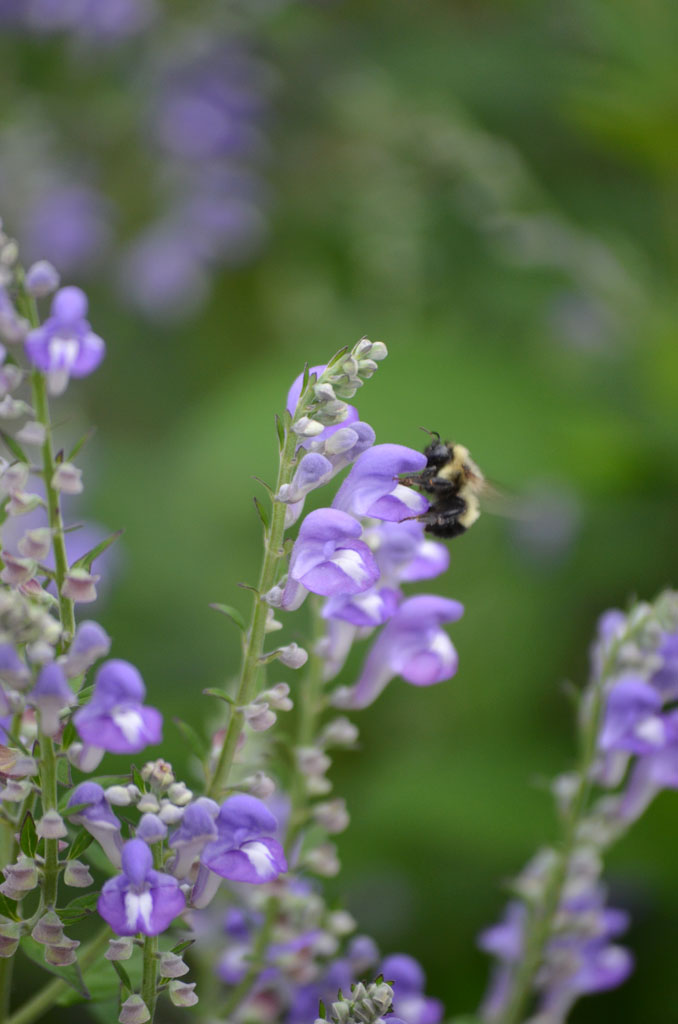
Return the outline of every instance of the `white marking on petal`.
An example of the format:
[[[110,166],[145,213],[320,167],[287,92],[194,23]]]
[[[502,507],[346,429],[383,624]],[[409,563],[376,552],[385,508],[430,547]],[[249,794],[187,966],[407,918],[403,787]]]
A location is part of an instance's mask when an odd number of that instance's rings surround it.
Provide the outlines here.
[[[357,595],[352,598],[352,603],[362,611],[370,618],[376,622],[380,620],[383,608],[383,598],[377,593],[371,593],[367,592],[362,594]]]
[[[139,931],[138,922],[141,921],[145,927],[150,928],[150,917],[152,910],[152,899],[150,891],[146,891],[139,894],[129,891],[125,895],[125,910],[127,927],[135,931]]]
[[[249,860],[253,867],[257,875],[261,878],[271,877],[276,874],[276,870],[273,860],[273,855],[266,845],[260,842],[253,841],[243,844],[240,849]]]
[[[78,355],[80,346],[77,338],[72,336],[64,336],[55,335],[50,339],[49,346],[50,359],[54,368],[70,371],[76,360]]]
[[[428,649],[439,657],[444,665],[448,667],[453,663],[454,655],[452,643],[446,633],[440,631],[435,633],[432,641]]]
[[[398,484],[390,494],[404,504],[409,509],[416,512],[422,512],[422,496],[410,488],[400,484]]]
[[[143,727],[143,719],[140,713],[135,709],[129,709],[124,711],[113,711],[112,716],[113,721],[120,730],[127,741],[131,743],[137,743],[142,733]]]
[[[346,575],[357,584],[362,585],[370,578],[363,560],[363,556],[359,552],[352,549],[339,549],[332,555],[331,562],[334,564]]]
[[[665,732],[664,723],[658,718],[654,717],[650,717],[638,723],[634,731],[638,737],[655,746],[661,746],[665,738]]]

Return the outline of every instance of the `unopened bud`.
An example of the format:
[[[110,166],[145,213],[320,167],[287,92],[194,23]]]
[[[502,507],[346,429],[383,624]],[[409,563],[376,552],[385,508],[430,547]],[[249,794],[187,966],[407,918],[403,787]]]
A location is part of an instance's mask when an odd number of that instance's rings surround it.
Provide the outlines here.
[[[276,788],[274,780],[263,772],[258,770],[255,774],[244,779],[241,784],[242,788],[257,798],[265,800],[273,794]]]
[[[134,945],[132,937],[120,937],[109,940],[109,947],[104,954],[105,958],[111,961],[124,961],[130,959],[134,949]]]
[[[325,844],[321,844],[307,852],[303,859],[305,866],[314,873],[323,877],[334,877],[340,872],[340,865],[335,846],[329,842]]]
[[[194,991],[196,983],[188,983],[177,980],[170,981],[168,988],[170,999],[175,1006],[184,1007],[194,1006],[199,1000]]]
[[[157,842],[161,842],[167,835],[167,826],[157,814],[153,813],[145,813],[142,816],[136,828],[136,837],[144,840],[147,844],[151,845]]]
[[[32,938],[38,943],[50,945],[58,945],[64,937],[62,922],[54,911],[48,911],[38,920],[31,933]]]
[[[276,714],[268,708],[268,703],[253,703],[237,709],[242,713],[248,725],[255,731],[266,731],[274,725],[277,719]]]
[[[189,968],[180,956],[174,953],[168,951],[160,953],[158,958],[159,962],[159,971],[161,976],[172,979],[181,977],[188,973]]]
[[[54,266],[47,260],[39,260],[31,265],[26,272],[25,279],[25,285],[27,292],[37,298],[41,298],[46,296],[53,292],[58,288],[60,281],[60,277],[58,272]]]
[[[84,863],[76,859],[70,859],[66,861],[63,878],[65,884],[72,887],[83,888],[89,887],[94,882],[88,866]]]
[[[115,785],[107,788],[104,792],[105,797],[108,803],[114,806],[129,806],[132,802],[132,796],[128,786]]]
[[[38,837],[48,839],[57,839],[62,838],[67,835],[67,830],[60,814],[54,809],[50,809],[36,822],[36,829]]]
[[[122,1005],[118,1019],[119,1024],[145,1024],[152,1018],[146,1005],[141,996],[135,994],[128,997]]]
[[[175,780],[172,765],[168,762],[162,759],[147,762],[141,769],[141,776],[143,780],[160,789],[165,789],[171,785]]]
[[[317,420],[310,419],[309,417],[303,416],[292,425],[292,430],[297,436],[304,437],[313,437],[323,432],[325,428],[323,424]]]
[[[346,911],[341,910],[330,913],[327,920],[327,925],[331,932],[338,936],[344,936],[349,934],[354,931],[357,925],[356,921],[350,913]]]
[[[304,649],[300,647],[294,642],[288,645],[279,649],[278,656],[281,663],[290,668],[297,669],[303,666],[308,661],[308,652]]]
[[[318,775],[314,775],[306,778],[305,783],[305,789],[308,796],[312,797],[323,796],[332,791],[332,782],[324,776]]]
[[[77,961],[77,957],[75,951],[80,945],[80,941],[69,939],[64,936],[60,943],[53,945],[47,945],[45,948],[44,957],[46,962],[54,966],[69,966]]]
[[[188,788],[183,781],[171,783],[167,791],[167,796],[171,802],[179,806],[185,806],[190,803],[193,797],[193,793]]]
[[[137,805],[140,812],[145,813],[151,813],[156,814],[159,810],[159,802],[156,796],[152,793],[148,792],[141,795]]]
[[[269,607],[267,610],[265,629],[266,633],[277,631],[283,628],[283,624],[279,621],[275,619],[275,614],[273,608]]]
[[[271,688],[263,692],[258,699],[267,702],[270,707],[277,711],[289,711],[294,707],[293,702],[289,697],[290,688],[287,683],[282,682],[276,684]]]
[[[309,776],[318,775],[322,775],[328,770],[331,765],[331,760],[323,751],[316,747],[308,746],[310,747],[298,747],[295,751],[298,769],[303,774]]]
[[[378,362],[384,360],[388,355],[388,350],[386,344],[380,341],[372,343],[371,349],[369,354],[369,358]]]
[[[174,805],[168,800],[162,799],[158,814],[161,820],[168,825],[175,825],[182,819],[184,812],[184,808]]]
[[[346,807],[345,800],[339,797],[332,800],[316,804],[312,811],[314,820],[330,834],[337,834],[344,831],[348,827],[350,820]]]
[[[329,722],[322,731],[320,739],[323,746],[328,747],[334,746],[341,747],[352,747],[358,739],[359,733],[357,726],[344,716],[340,716]]]

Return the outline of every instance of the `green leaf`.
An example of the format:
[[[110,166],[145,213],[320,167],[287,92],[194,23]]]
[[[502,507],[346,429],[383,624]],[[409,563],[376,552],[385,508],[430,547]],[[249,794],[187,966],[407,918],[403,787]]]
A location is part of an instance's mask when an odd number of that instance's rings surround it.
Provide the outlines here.
[[[90,999],[90,993],[84,982],[81,970],[78,963],[64,967],[55,966],[47,963],[44,958],[44,946],[38,943],[26,934],[20,941],[20,947],[27,957],[44,970],[60,978],[80,995],[84,999]]]
[[[79,439],[71,450],[67,457],[67,461],[72,461],[83,447],[92,437],[96,432],[96,427],[93,426]]]
[[[247,627],[245,620],[239,610],[231,606],[218,603],[211,603],[210,607],[231,619],[231,620],[241,631],[245,632]]]
[[[93,1015],[107,1024],[117,1019],[118,1004],[121,979],[114,966],[116,962],[107,960],[103,956],[85,971],[86,984],[91,996],[91,1003],[87,1008],[87,1013]],[[133,990],[140,988],[142,976],[142,958],[136,950],[132,958],[125,962],[124,973]],[[71,1005],[83,1001],[74,991],[68,990],[58,1000],[59,1005]],[[113,1008],[109,1007],[109,1012],[99,1018],[96,1009],[109,1001],[113,1002]]]
[[[132,983],[127,972],[120,962],[114,960],[110,963],[120,979],[124,989],[123,996],[125,999],[133,990]]]
[[[202,761],[205,755],[205,744],[193,727],[178,717],[174,717],[173,722],[177,727],[195,755]]]
[[[89,571],[94,560],[121,537],[124,531],[118,530],[102,541],[79,559],[72,564],[71,568],[84,568]]]
[[[254,497],[253,500],[256,509],[260,519],[265,529],[268,530],[270,525],[269,516],[267,511],[256,497]]]
[[[62,816],[69,817],[78,814],[83,810],[92,805],[89,803],[76,804],[69,807],[67,804],[68,796],[65,796],[62,803],[59,807],[59,812]]]
[[[79,691],[77,696],[79,705],[81,706],[88,702],[94,690],[94,684],[90,684]]]
[[[98,892],[91,892],[71,900],[66,906],[58,910],[59,917],[66,926],[70,925],[78,921],[92,913],[96,907],[98,899]]]
[[[83,829],[78,833],[69,850],[67,856],[68,859],[76,859],[83,854],[93,841],[93,836]]]
[[[344,346],[343,348],[339,350],[330,360],[327,365],[327,369],[328,369],[343,361],[350,350],[348,346]]]
[[[72,743],[76,741],[78,735],[75,727],[71,719],[65,727],[62,738],[62,749],[67,749]]]
[[[146,790],[146,784],[143,779],[138,769],[133,764],[132,769],[132,778],[133,782],[143,794]]]
[[[11,435],[0,429],[0,436],[5,445],[10,451],[19,461],[30,464],[31,460],[28,458],[19,444]]]
[[[171,948],[170,952],[178,955],[182,953],[193,945],[195,941],[194,939],[190,939],[179,942]]]
[[[33,858],[37,848],[38,840],[37,833],[33,817],[28,810],[21,825],[20,838],[20,847],[23,853],[29,858]]]
[[[215,697],[227,703],[231,706],[235,706],[235,699],[225,691],[219,688],[207,688],[202,691],[203,695]]]
[[[10,900],[2,894],[0,892],[0,914],[6,917],[8,917],[14,920],[19,920],[22,918],[17,914],[16,905],[16,901]]]
[[[275,419],[276,430],[278,438],[280,452],[284,448],[285,440],[285,428],[282,421],[281,417],[276,414]]]

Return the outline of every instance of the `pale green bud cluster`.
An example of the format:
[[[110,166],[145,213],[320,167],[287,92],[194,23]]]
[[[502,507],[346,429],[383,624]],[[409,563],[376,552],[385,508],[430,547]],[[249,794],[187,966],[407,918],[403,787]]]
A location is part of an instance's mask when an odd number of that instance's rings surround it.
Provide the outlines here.
[[[379,1024],[387,1013],[391,1011],[393,999],[393,991],[390,985],[382,981],[378,981],[367,985],[360,983],[352,986],[350,998],[343,997],[341,993],[338,1001],[332,1004],[329,1018],[318,1018],[314,1024]]]

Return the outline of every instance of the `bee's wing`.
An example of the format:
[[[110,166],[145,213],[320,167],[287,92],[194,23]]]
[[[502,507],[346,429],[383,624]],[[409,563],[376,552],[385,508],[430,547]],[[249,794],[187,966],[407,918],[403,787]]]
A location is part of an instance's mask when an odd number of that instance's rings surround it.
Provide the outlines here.
[[[517,495],[511,493],[484,478],[479,490],[482,512],[519,521],[529,521],[535,517],[525,500]]]

